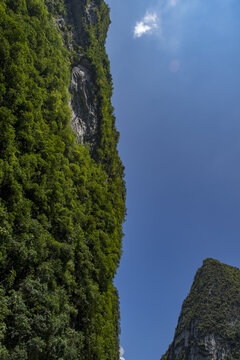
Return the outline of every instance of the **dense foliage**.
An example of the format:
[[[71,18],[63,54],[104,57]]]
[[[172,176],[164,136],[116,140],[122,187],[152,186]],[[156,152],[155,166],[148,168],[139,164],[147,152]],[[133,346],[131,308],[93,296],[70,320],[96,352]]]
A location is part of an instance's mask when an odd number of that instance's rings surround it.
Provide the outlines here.
[[[189,294],[183,304],[181,313],[175,335],[175,340],[185,330],[189,330],[194,328],[194,336],[189,344],[179,356],[177,359],[188,359],[190,355],[190,349],[194,344],[201,348],[207,360],[208,356],[203,343],[201,343],[205,336],[214,335],[226,352],[224,359],[229,360],[240,360],[240,269],[223,264],[216,260],[212,259],[206,259],[201,267],[197,272]],[[169,360],[171,351],[172,344],[169,350],[162,358],[162,360]],[[176,340],[174,345],[176,348]]]
[[[95,76],[101,122],[98,144],[92,157],[87,146],[77,144],[75,136],[71,130],[68,89],[72,56],[63,46],[61,37],[55,27],[52,13],[65,13],[64,1],[22,0],[1,0],[0,5],[0,177],[0,360],[46,359],[115,360],[119,358],[118,349],[119,315],[118,296],[112,282],[121,254],[122,223],[125,211],[125,192],[123,178],[123,169],[117,151],[118,134],[115,128],[111,100],[112,88],[109,66],[104,47],[106,32],[109,23],[108,10],[103,1],[99,1],[99,18],[96,25],[87,27],[88,42],[84,51],[92,63]]]

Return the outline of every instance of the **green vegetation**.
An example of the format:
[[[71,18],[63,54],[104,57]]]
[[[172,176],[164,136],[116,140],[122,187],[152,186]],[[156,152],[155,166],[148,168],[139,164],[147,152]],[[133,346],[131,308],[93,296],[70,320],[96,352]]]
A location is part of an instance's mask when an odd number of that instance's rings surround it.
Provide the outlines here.
[[[226,340],[229,345],[232,342],[240,347],[240,269],[223,264],[216,260],[211,259],[207,259],[198,271],[196,275],[189,295],[183,303],[182,314],[184,320],[178,328],[179,333],[184,327],[188,327],[193,319],[197,320],[198,326],[198,330],[203,336],[213,332],[217,335]]]
[[[66,359],[73,360],[119,360],[118,344],[119,322],[118,294],[112,283],[121,255],[122,224],[125,213],[125,190],[123,178],[123,168],[117,152],[118,134],[116,130],[111,102],[112,86],[108,60],[105,53],[104,42],[109,23],[108,10],[103,1],[98,1],[98,22],[94,25],[84,26],[89,38],[83,53],[91,61],[95,79],[100,122],[98,143],[91,157],[87,146],[78,144],[71,128],[68,90],[72,57],[62,44],[62,39],[54,25],[53,17],[56,13],[65,15],[64,1],[22,0],[2,0],[0,4],[0,202],[0,360],[54,360]]]
[[[203,265],[197,272],[189,294],[183,304],[175,334],[175,340],[170,346],[168,351],[162,358],[162,360],[176,359],[168,355],[172,353],[173,348],[177,346],[177,338],[184,331],[189,331],[190,336],[188,346],[182,346],[183,353],[188,355],[192,346],[197,347],[199,353],[203,354],[207,359],[209,355],[208,351],[203,340],[206,336],[213,335],[220,345],[227,353],[226,360],[240,360],[240,269],[223,264],[216,260],[212,259],[206,259],[203,263]]]

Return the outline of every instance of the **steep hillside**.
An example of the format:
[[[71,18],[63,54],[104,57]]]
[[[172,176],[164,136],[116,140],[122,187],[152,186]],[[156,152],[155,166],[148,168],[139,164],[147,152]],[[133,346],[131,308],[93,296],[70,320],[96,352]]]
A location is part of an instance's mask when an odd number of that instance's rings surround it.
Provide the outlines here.
[[[122,224],[125,213],[125,188],[123,178],[123,168],[117,152],[118,134],[111,104],[112,86],[109,64],[104,45],[109,22],[109,11],[103,0],[1,0],[0,5],[0,208],[0,360],[53,359],[110,360],[119,359],[119,310],[117,290],[112,285],[121,254]]]
[[[240,360],[240,269],[223,264],[216,260],[211,259],[207,259],[203,262],[203,266],[198,270],[189,294],[183,303],[181,312],[175,334],[174,339],[167,352],[160,360]]]

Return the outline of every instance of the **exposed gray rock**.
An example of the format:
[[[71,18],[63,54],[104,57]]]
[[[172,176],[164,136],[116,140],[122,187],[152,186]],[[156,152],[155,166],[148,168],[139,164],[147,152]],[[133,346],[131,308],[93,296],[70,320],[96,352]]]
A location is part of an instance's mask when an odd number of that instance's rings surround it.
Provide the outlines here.
[[[197,272],[190,291],[183,303],[173,341],[168,350],[162,357],[161,360],[240,360],[240,270],[213,259],[205,259],[202,266]]]
[[[191,329],[185,329],[176,336],[175,337],[174,341],[170,347],[168,355],[165,359],[172,360],[178,360],[182,359],[191,360],[224,360],[230,350],[226,347],[226,343],[223,347],[223,345],[220,338],[214,334],[209,334],[205,336],[201,336],[197,329],[197,322],[192,322],[190,328]]]
[[[65,0],[65,5],[67,12],[65,17],[60,17],[55,19],[55,25],[59,30],[62,35],[65,46],[70,50],[74,50],[79,60],[79,62],[74,63],[71,72],[71,77],[69,90],[70,96],[70,100],[69,104],[72,112],[71,117],[71,121],[72,127],[77,136],[78,143],[88,143],[90,150],[93,151],[96,144],[96,138],[99,125],[99,118],[97,109],[96,98],[93,76],[92,75],[90,62],[81,53],[80,49],[85,47],[88,37],[88,35],[85,30],[85,25],[90,24],[95,25],[98,20],[97,12],[98,8],[95,0],[87,1],[71,0]]]
[[[87,18],[89,22],[90,23],[94,25],[97,23],[97,8],[94,1],[90,1],[88,5],[86,6],[86,10]]]
[[[91,78],[91,74],[89,70],[84,66],[79,64],[73,68],[71,73],[70,92],[71,96],[70,105],[72,112],[71,120],[73,129],[77,135],[78,142],[81,143],[88,142],[91,148],[95,145],[98,123],[97,106],[94,100],[94,87]]]

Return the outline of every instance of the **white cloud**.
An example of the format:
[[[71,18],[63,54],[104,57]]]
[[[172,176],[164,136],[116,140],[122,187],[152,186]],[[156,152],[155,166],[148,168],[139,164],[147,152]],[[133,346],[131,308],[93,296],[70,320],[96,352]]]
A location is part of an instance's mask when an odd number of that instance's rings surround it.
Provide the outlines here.
[[[175,7],[177,5],[178,1],[179,0],[168,0],[168,6],[171,7]]]
[[[157,0],[157,6],[152,10],[147,10],[144,17],[140,21],[136,22],[134,29],[134,38],[140,38],[144,35],[156,35],[160,41],[159,42],[159,47],[173,51],[177,51],[181,43],[184,32],[192,12],[196,10],[199,3],[201,3],[200,0]]]
[[[120,354],[120,360],[125,360],[125,358],[123,356],[125,352],[123,348],[124,347],[120,347],[120,352],[119,350]]]
[[[134,30],[134,37],[137,38],[138,38],[144,35],[145,34],[149,34],[153,32],[154,30],[158,29],[159,25],[159,20],[156,12],[150,13],[147,11],[145,15],[142,20],[136,23]]]
[[[151,27],[150,26],[145,24],[142,22],[137,22],[137,23],[134,30],[134,37],[140,37],[144,34],[150,31],[151,29]]]

